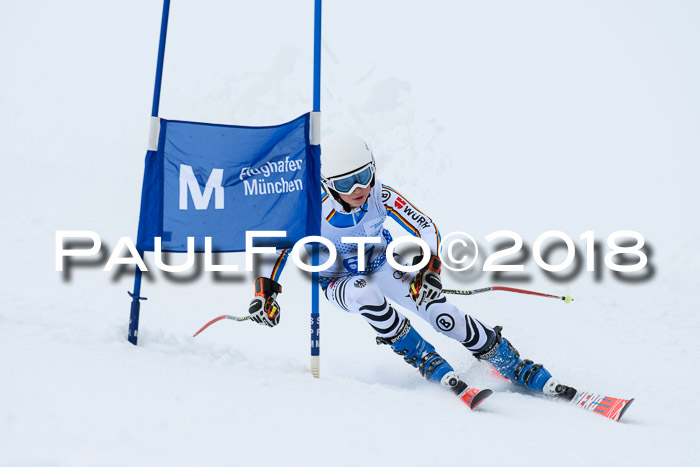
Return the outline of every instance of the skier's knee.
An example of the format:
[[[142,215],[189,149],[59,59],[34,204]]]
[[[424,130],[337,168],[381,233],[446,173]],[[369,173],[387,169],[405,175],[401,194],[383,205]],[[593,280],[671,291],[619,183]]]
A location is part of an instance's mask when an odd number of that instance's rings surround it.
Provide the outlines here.
[[[359,278],[355,279],[351,279],[345,287],[347,300],[355,304],[359,307],[368,305],[374,307],[381,306],[386,300],[384,296],[376,285],[369,283],[364,278]]]

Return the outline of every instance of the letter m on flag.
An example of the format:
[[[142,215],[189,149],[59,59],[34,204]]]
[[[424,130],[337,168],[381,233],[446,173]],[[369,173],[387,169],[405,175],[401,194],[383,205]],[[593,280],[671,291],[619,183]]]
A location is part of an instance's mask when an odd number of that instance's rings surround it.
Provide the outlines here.
[[[180,164],[180,169],[179,210],[188,210],[188,190],[191,195],[195,209],[200,210],[204,210],[208,208],[212,193],[215,192],[215,209],[224,209],[224,192],[222,184],[223,176],[223,169],[213,169],[205,185],[204,192],[200,192],[199,184],[194,174],[192,167],[184,164]]]

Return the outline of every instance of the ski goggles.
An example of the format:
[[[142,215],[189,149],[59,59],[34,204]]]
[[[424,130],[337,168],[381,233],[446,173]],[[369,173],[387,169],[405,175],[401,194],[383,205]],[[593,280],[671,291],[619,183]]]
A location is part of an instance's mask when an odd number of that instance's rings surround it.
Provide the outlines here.
[[[344,194],[348,194],[352,192],[357,188],[364,188],[370,185],[374,175],[375,167],[373,163],[371,163],[348,175],[344,175],[340,178],[331,178],[326,180],[326,184],[331,188],[340,193]]]

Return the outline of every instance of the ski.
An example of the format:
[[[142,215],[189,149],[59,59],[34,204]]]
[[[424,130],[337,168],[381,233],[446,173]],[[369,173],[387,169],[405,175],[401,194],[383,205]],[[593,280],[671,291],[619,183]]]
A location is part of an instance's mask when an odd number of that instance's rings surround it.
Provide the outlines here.
[[[617,398],[584,391],[576,391],[576,393],[569,402],[582,409],[596,413],[615,421],[619,421],[635,398],[627,399]]]
[[[562,399],[584,410],[599,414],[614,421],[619,421],[634,399],[627,399],[617,398],[587,391],[580,391],[572,387],[557,383],[552,379],[545,387],[544,394],[548,397],[553,397],[556,399]]]
[[[465,403],[473,410],[482,402],[494,392],[490,389],[485,389],[481,390],[473,387],[468,387],[466,391],[459,395],[460,400],[461,400]]]
[[[627,409],[634,399],[622,399],[586,391],[580,391],[575,388],[556,383],[556,387],[552,387],[550,392],[545,392],[544,397],[555,400],[563,400],[587,411],[599,414],[614,421],[619,421]]]
[[[485,389],[481,390],[467,385],[467,383],[463,381],[453,371],[446,374],[440,382],[451,390],[460,400],[466,404],[473,410],[494,392],[490,389]]]
[[[560,401],[565,401],[587,411],[599,414],[614,421],[619,421],[635,398],[625,399],[613,397],[586,391],[579,391],[572,387],[561,384],[555,383],[548,394],[527,392],[534,396],[543,396],[548,399]],[[492,376],[503,381],[513,382],[498,373],[494,368],[489,366]]]

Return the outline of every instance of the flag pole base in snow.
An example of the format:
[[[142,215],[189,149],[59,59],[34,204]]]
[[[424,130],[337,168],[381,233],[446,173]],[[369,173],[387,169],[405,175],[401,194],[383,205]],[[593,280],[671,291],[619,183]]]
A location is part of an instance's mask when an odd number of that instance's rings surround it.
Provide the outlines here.
[[[130,310],[129,328],[127,340],[133,345],[137,345],[140,310],[140,300],[146,300],[147,298],[139,296],[130,292],[126,292],[132,297],[132,300]]]
[[[318,378],[320,377],[320,356],[316,355],[317,356],[312,356],[310,357],[311,361],[311,372],[313,376],[313,377]]]

